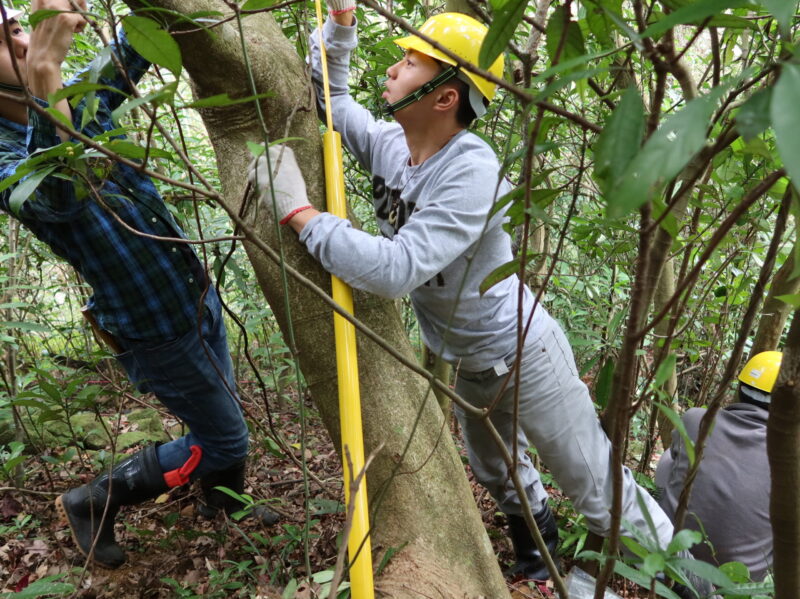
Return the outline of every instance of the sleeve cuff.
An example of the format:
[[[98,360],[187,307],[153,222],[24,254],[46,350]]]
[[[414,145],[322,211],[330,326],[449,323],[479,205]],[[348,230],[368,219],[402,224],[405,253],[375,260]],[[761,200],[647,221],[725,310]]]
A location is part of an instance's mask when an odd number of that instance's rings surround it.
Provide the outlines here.
[[[354,23],[350,26],[344,26],[338,24],[329,16],[323,25],[323,37],[327,42],[350,43],[354,43],[358,40],[356,36],[357,30],[357,20],[354,15]]]

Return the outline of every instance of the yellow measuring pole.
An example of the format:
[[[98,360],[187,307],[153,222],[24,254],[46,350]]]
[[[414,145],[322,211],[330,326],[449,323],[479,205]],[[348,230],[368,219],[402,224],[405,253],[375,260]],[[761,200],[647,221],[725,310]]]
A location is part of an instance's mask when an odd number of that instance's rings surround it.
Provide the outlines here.
[[[351,592],[352,599],[373,599],[374,595],[369,518],[366,477],[362,477],[354,497],[350,497],[353,479],[363,470],[365,463],[355,329],[353,325],[339,314],[334,313],[334,325],[337,366],[345,498],[348,506],[353,502],[354,510],[348,542]],[[319,31],[327,130],[323,136],[327,207],[329,212],[342,218],[346,218],[341,136],[333,129],[326,53],[322,38],[323,19],[320,0],[316,0],[316,9]],[[345,310],[353,315],[353,301],[351,288],[336,276],[332,276],[332,298]],[[352,471],[346,458],[348,453],[352,464]]]

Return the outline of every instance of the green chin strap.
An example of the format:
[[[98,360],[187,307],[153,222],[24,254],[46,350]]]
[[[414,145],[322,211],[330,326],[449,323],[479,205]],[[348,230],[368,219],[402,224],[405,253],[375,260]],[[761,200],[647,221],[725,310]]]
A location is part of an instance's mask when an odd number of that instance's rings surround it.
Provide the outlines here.
[[[438,87],[456,77],[460,69],[455,66],[450,66],[432,79],[424,84],[417,90],[394,103],[384,103],[383,110],[386,115],[390,116],[399,110],[419,100],[428,94],[432,92]]]

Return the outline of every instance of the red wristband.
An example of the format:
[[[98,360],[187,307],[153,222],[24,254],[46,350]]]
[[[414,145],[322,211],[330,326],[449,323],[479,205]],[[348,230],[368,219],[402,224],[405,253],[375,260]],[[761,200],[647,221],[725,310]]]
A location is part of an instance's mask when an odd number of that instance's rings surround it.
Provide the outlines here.
[[[282,225],[285,225],[297,214],[308,209],[314,208],[310,205],[306,205],[293,210],[287,215],[282,219],[278,222]]]
[[[338,15],[355,10],[356,6],[354,4],[354,6],[338,10],[332,10],[331,9],[330,14],[335,16]]]

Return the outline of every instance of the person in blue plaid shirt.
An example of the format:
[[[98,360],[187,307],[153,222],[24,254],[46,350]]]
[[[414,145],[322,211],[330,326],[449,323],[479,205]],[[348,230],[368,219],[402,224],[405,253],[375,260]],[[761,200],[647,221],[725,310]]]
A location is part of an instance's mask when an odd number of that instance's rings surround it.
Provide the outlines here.
[[[54,168],[21,205],[9,205],[15,187],[35,175],[28,157],[71,140],[68,132],[55,126],[53,120],[24,101],[26,87],[40,108],[48,108],[47,97],[62,88],[61,69],[74,34],[85,27],[86,22],[67,0],[32,0],[31,12],[41,9],[64,11],[39,23],[30,36],[17,20],[22,11],[4,8],[0,13],[0,172],[0,179],[15,182],[0,192],[0,208],[15,216],[56,254],[70,263],[93,288],[87,308],[98,333],[117,352],[116,356],[140,391],[151,392],[188,426],[190,432],[177,441],[145,447],[88,483],[68,491],[56,500],[57,509],[69,525],[78,549],[101,567],[116,568],[125,562],[125,553],[114,537],[114,520],[121,506],[137,504],[199,478],[205,499],[199,510],[205,516],[234,511],[242,505],[215,487],[224,486],[241,493],[244,487],[245,459],[248,449],[248,430],[238,400],[219,298],[200,262],[151,181],[134,168],[116,163],[78,173],[64,156],[42,162],[37,168]],[[95,91],[96,111],[92,118],[85,118],[86,98],[73,108],[64,99],[55,106],[83,134],[92,138],[115,129],[111,116],[150,65],[132,49],[121,31],[112,49],[126,72],[120,72],[107,52],[75,80],[81,80],[88,73],[99,73],[99,83],[112,88]],[[278,517],[262,508],[256,514],[269,525]],[[76,7],[85,10],[85,0],[77,0]]]

